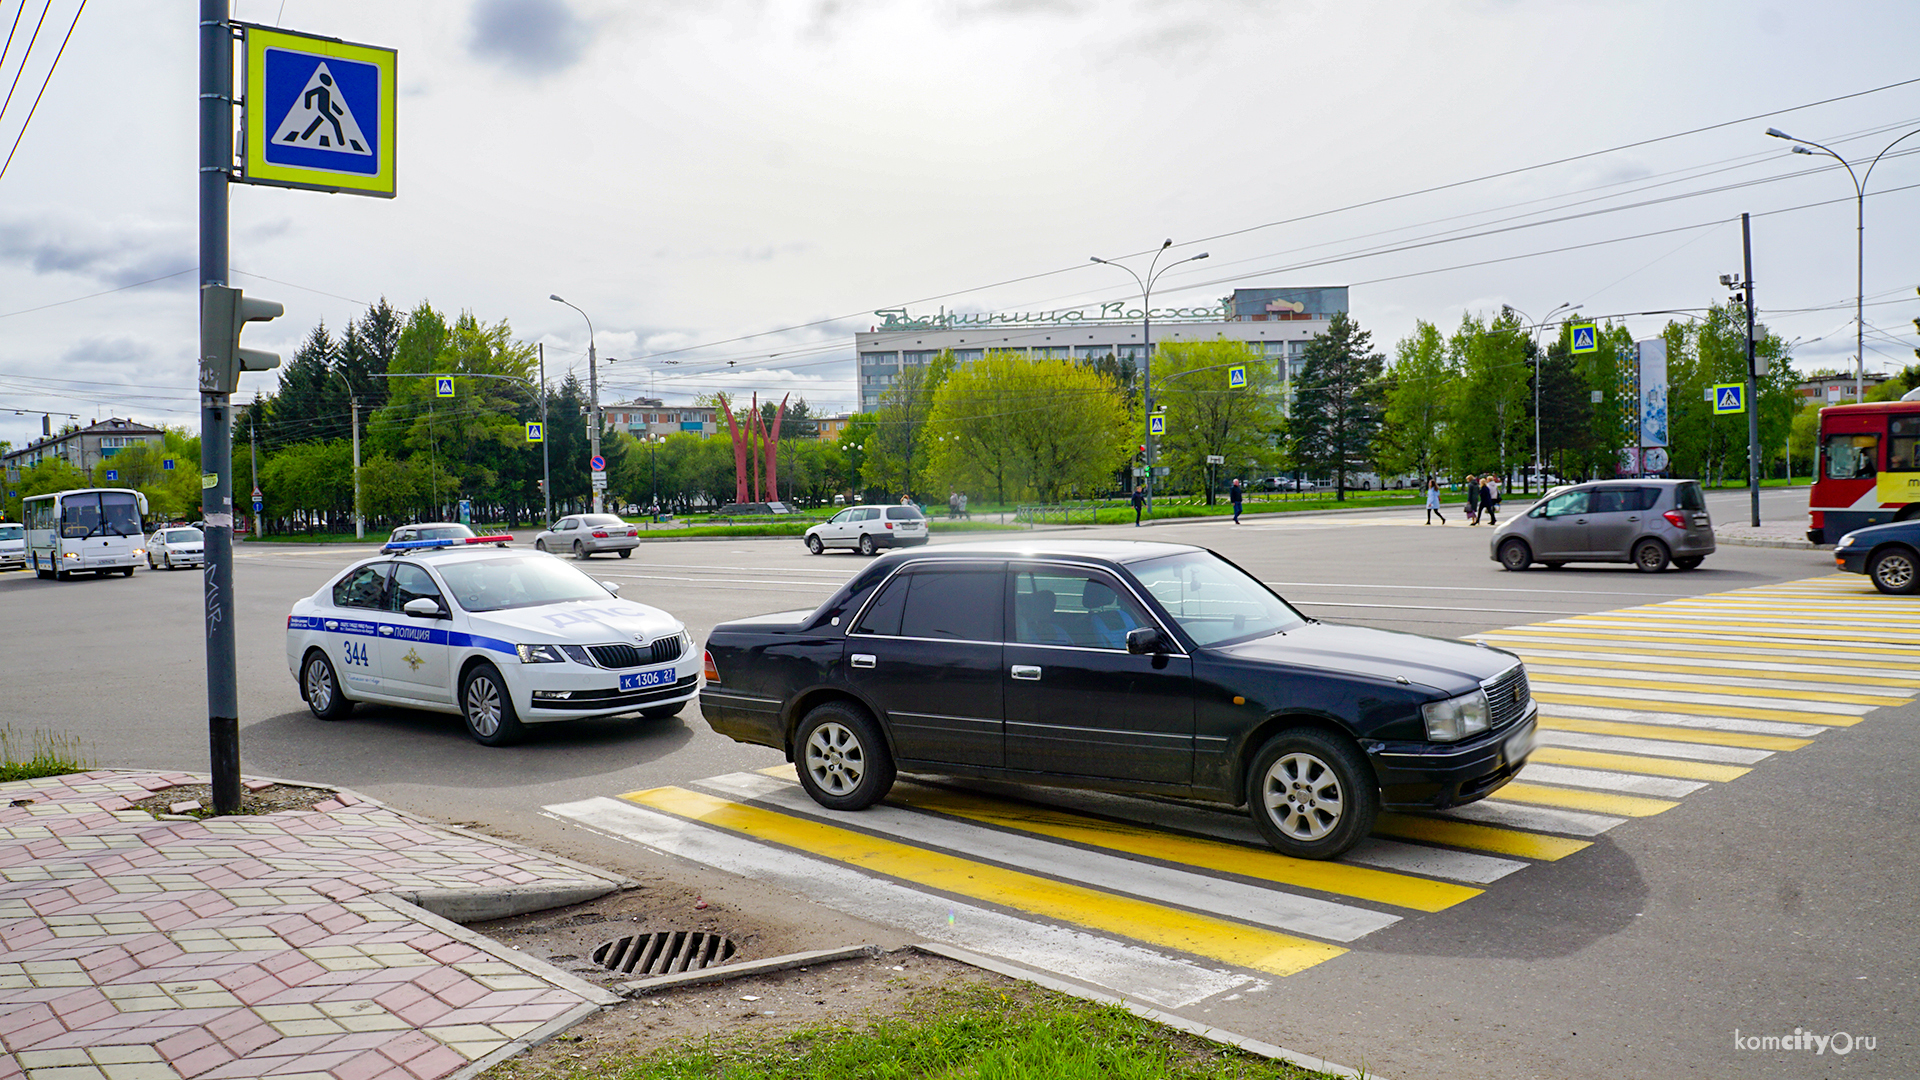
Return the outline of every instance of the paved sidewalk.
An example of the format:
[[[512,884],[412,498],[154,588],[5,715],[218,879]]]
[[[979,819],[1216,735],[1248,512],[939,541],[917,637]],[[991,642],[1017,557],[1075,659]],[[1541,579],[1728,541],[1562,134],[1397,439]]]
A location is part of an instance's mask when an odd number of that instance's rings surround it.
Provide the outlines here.
[[[197,820],[157,820],[132,804],[177,784],[209,782],[203,774],[102,771],[0,785],[0,1045],[0,1080],[163,1080],[273,1076],[293,1080],[414,1080],[472,1074],[620,999],[463,928],[401,897],[476,917],[572,902],[620,888],[620,879],[523,847],[429,823],[345,792],[312,810]]]
[[[1716,543],[1723,545],[1815,550],[1817,546],[1808,540],[1805,513],[1798,517],[1781,521],[1765,521],[1757,528],[1748,523],[1750,519],[1713,523]]]

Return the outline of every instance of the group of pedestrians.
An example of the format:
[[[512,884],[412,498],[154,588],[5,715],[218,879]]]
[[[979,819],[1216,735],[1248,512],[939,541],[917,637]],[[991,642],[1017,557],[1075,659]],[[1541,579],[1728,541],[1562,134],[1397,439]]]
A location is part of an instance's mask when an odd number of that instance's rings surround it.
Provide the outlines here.
[[[1467,477],[1463,483],[1465,498],[1465,514],[1470,525],[1480,524],[1483,517],[1488,525],[1497,525],[1497,510],[1500,500],[1500,482],[1494,475]],[[1443,526],[1447,522],[1441,508],[1441,493],[1437,479],[1430,478],[1426,487],[1426,523],[1431,525],[1437,517]]]

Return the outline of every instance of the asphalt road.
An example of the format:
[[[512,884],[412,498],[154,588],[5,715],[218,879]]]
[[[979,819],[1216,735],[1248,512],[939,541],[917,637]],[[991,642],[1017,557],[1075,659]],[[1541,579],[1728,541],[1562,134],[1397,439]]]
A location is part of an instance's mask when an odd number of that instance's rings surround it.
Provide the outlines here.
[[[1920,942],[1909,916],[1914,880],[1916,706],[1785,756],[1766,775],[1693,796],[1669,812],[1602,837],[1578,857],[1533,867],[1488,897],[1380,930],[1340,959],[1283,979],[1264,994],[1208,1003],[1194,1018],[1392,1076],[1920,1076],[1910,1011]],[[542,813],[542,807],[779,764],[776,751],[736,745],[709,732],[693,706],[673,722],[593,721],[539,727],[523,746],[497,751],[471,743],[457,718],[363,707],[346,721],[325,725],[307,713],[284,661],[284,618],[289,605],[367,549],[247,545],[237,563],[242,761],[247,774],[334,782],[440,820],[476,825],[630,873],[661,872],[660,858]],[[1086,530],[1070,535],[1186,541],[1214,547],[1256,573],[1314,617],[1447,637],[1829,574],[1825,553],[1725,546],[1698,571],[1646,575],[1619,565],[1507,574],[1487,557],[1488,528],[1424,526],[1415,510]],[[207,759],[199,574],[142,571],[132,579],[44,583],[24,573],[0,576],[0,714],[16,738],[41,731],[73,736],[97,765],[205,771]],[[716,621],[815,605],[864,562],[856,555],[809,556],[794,540],[652,542],[628,560],[594,559],[589,572],[681,617],[699,641]],[[1734,1051],[1734,1030],[1784,1035],[1796,1029],[1881,1036],[1877,1050],[1839,1056]],[[1804,490],[1765,494],[1767,520],[1804,521]],[[1715,520],[1745,520],[1744,494],[1712,496]]]

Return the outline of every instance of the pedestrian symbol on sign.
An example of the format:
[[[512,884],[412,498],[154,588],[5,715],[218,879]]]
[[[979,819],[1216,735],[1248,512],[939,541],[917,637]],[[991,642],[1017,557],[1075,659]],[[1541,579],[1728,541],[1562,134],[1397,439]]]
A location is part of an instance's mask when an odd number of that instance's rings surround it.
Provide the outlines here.
[[[344,97],[338,90],[327,63],[323,60],[315,67],[300,96],[281,121],[274,136],[274,142],[360,155],[371,155],[371,151]]]
[[[1745,412],[1744,395],[1744,384],[1715,384],[1713,389],[1714,414],[1737,413]]]
[[[452,377],[443,376],[436,379],[436,397],[454,397],[454,381]]]
[[[1571,332],[1571,352],[1575,354],[1597,352],[1597,337],[1594,325],[1590,323],[1572,325]]]
[[[530,444],[543,443],[543,426],[541,422],[526,422],[526,441]]]
[[[1236,365],[1228,368],[1229,387],[1235,389],[1247,387],[1247,368],[1243,365]]]

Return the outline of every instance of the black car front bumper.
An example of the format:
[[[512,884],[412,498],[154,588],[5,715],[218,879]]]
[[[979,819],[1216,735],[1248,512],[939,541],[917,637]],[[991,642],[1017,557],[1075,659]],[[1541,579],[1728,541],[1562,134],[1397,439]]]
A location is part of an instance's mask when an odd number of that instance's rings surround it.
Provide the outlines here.
[[[1364,744],[1379,781],[1382,807],[1397,809],[1444,809],[1473,802],[1490,794],[1518,775],[1534,745],[1537,733],[1537,709],[1531,709],[1524,718],[1499,730],[1462,744],[1401,743],[1397,742]]]

